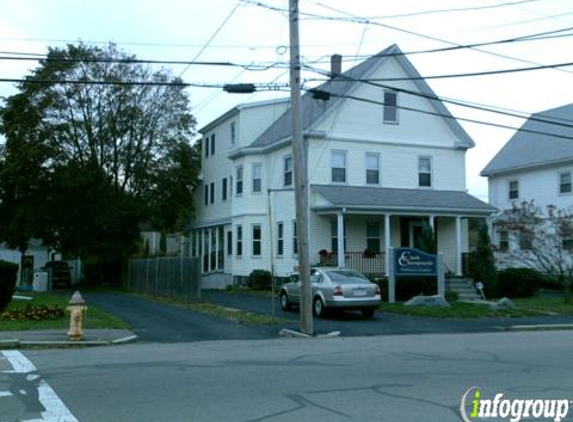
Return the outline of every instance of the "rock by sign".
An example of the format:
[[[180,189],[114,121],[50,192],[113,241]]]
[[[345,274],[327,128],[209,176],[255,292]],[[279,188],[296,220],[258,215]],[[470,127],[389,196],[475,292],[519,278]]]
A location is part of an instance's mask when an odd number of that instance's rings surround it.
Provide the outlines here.
[[[437,262],[436,255],[432,255],[413,248],[398,248],[394,250],[394,270],[396,276],[435,276],[438,274],[437,267]]]

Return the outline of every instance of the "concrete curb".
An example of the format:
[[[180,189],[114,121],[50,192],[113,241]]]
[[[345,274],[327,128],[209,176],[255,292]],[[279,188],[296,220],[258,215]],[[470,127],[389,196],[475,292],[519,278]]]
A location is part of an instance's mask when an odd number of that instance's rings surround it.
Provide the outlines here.
[[[507,330],[514,331],[533,331],[556,330],[573,330],[573,324],[536,324],[534,325],[514,325],[506,328]]]
[[[298,331],[287,329],[281,329],[279,332],[279,336],[289,338],[293,338],[316,339],[325,339],[336,338],[340,336],[341,332],[339,331],[335,331],[325,334],[320,334],[312,336]]]
[[[138,337],[136,334],[113,340],[98,340],[62,341],[44,340],[46,341],[38,340],[22,340],[16,339],[0,340],[0,349],[37,348],[58,348],[81,347],[110,346],[122,345],[137,341]]]

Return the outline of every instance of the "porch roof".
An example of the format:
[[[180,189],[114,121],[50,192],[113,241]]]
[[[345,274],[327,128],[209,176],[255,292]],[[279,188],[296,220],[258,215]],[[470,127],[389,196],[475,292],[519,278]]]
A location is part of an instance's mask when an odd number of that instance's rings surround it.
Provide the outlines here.
[[[462,191],[446,191],[427,189],[405,189],[374,187],[342,186],[335,185],[312,185],[313,190],[326,200],[329,204],[315,205],[312,209],[318,212],[339,210],[344,208],[348,211],[377,211],[413,213],[421,212],[432,214],[442,214],[486,216],[496,212],[496,208]]]

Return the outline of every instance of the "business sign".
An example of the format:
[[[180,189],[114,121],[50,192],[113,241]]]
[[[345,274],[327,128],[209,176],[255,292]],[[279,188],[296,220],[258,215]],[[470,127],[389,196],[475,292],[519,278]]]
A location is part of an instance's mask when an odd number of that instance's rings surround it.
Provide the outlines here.
[[[437,276],[437,256],[423,252],[419,250],[411,248],[398,248],[394,250],[394,270],[396,276]]]

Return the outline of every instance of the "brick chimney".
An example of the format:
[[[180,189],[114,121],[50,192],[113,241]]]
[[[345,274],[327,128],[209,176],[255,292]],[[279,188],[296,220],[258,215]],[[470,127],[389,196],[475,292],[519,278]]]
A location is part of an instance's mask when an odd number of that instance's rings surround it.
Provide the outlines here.
[[[331,56],[331,62],[330,79],[334,78],[338,76],[342,73],[342,56],[339,54],[335,54]]]

